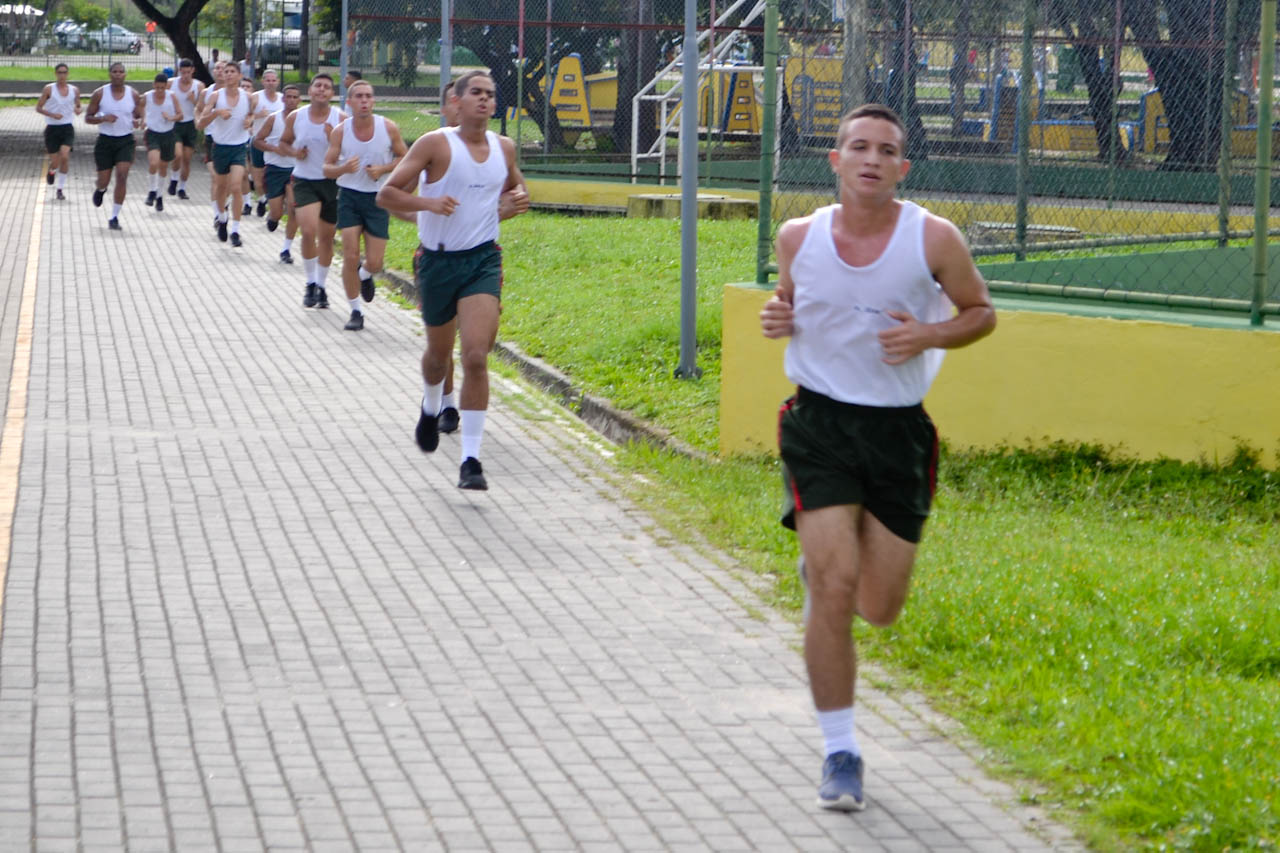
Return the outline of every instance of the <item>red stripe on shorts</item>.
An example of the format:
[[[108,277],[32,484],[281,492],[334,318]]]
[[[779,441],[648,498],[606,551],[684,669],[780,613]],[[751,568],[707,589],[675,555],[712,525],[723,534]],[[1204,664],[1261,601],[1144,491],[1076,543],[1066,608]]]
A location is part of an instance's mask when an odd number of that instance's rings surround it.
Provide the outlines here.
[[[797,512],[804,510],[801,498],[793,477],[788,473],[784,475],[784,481],[789,487],[791,491],[794,504]],[[777,431],[779,448],[781,448],[781,439],[782,419],[795,403],[795,397],[793,396],[784,401],[780,407],[778,415],[778,427]]]

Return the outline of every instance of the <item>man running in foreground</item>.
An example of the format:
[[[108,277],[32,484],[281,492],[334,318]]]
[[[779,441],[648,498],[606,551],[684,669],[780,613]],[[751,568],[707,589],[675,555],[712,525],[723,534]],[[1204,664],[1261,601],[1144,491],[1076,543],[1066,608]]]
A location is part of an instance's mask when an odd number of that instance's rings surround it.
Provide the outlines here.
[[[843,117],[829,162],[840,183],[839,203],[783,224],[776,239],[779,274],[775,296],[761,310],[762,333],[769,338],[790,337],[785,356],[786,374],[798,387],[780,412],[779,438],[787,502],[782,523],[798,532],[802,552],[800,572],[807,584],[804,654],[826,755],[816,804],[824,808],[847,811],[864,809],[862,758],[855,734],[853,703],[857,663],[850,633],[855,614],[875,626],[892,625],[904,605],[917,548],[932,499],[937,455],[937,434],[921,403],[941,364],[944,349],[963,347],[990,333],[997,322],[987,289],[956,226],[894,195],[911,164],[904,157],[905,133],[901,120],[887,107],[866,104]]]

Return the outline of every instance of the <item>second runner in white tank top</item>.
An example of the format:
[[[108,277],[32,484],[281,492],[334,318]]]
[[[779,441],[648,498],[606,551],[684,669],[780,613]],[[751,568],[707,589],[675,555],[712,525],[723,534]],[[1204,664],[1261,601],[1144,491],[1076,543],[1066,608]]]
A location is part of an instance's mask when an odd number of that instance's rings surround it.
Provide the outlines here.
[[[249,140],[249,132],[244,125],[249,113],[249,95],[241,90],[234,106],[228,106],[228,90],[224,88],[216,93],[214,106],[214,110],[231,109],[230,118],[217,118],[210,123],[210,134],[214,137],[216,144],[228,146],[246,144]]]
[[[475,161],[456,127],[442,130],[449,142],[451,155],[449,165],[444,175],[437,181],[428,184],[425,170],[419,178],[419,195],[425,198],[451,195],[459,204],[450,217],[423,211],[419,212],[417,219],[419,236],[422,246],[431,251],[462,251],[497,239],[499,234],[498,201],[508,176],[506,159],[497,133],[485,131],[490,153],[484,162]]]
[[[312,123],[310,116],[310,107],[301,107],[294,119],[294,140],[292,146],[295,150],[307,148],[306,156],[296,159],[294,177],[306,180],[324,180],[323,165],[328,146],[328,139],[325,127],[334,128],[341,122],[341,111],[331,106],[328,115],[322,123]]]
[[[336,180],[339,186],[350,190],[369,193],[377,192],[389,177],[389,173],[376,180],[370,180],[365,167],[389,164],[394,158],[385,120],[382,116],[373,115],[374,131],[370,140],[366,142],[357,139],[352,117],[342,123],[342,140],[338,162],[343,163],[358,155],[360,159],[360,168],[355,172],[340,175]]]
[[[71,125],[74,121],[74,113],[79,89],[68,83],[66,95],[61,94],[58,89],[58,83],[50,84],[50,94],[46,100],[44,108],[47,112],[60,114],[62,118],[54,119],[46,114],[44,118],[47,126]]]
[[[172,130],[175,122],[164,117],[166,113],[170,115],[181,115],[181,107],[175,105],[172,93],[166,90],[161,103],[157,104],[155,100],[155,91],[153,90],[145,94],[145,109],[144,113],[146,129],[154,133],[164,133]]]

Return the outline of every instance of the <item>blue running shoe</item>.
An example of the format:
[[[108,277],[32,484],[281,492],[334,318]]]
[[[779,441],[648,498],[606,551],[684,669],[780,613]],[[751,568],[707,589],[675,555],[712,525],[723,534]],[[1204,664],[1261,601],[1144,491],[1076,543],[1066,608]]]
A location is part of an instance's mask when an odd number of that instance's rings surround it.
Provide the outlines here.
[[[862,758],[846,751],[841,751],[828,756],[823,766],[823,780],[819,788],[816,803],[820,808],[842,811],[862,811],[865,807],[862,788],[863,766]]]

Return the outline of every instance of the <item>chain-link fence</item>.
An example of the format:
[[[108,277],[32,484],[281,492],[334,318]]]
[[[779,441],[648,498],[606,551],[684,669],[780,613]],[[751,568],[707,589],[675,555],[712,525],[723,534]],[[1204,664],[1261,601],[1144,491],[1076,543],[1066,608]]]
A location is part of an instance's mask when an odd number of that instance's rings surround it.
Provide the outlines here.
[[[908,128],[907,148],[912,164],[901,194],[956,222],[964,232],[995,290],[1280,313],[1280,276],[1258,284],[1256,258],[1248,243],[1255,227],[1261,54],[1260,5],[1256,0],[1036,0],[1025,2],[936,3],[925,0],[850,4],[847,27],[841,6],[820,8],[826,0],[781,2],[777,62],[782,71],[773,205],[774,223],[832,201],[837,190],[826,159],[842,109],[852,105],[850,78],[862,80],[862,101],[880,101],[900,112]],[[1261,169],[1268,190],[1275,167]],[[762,279],[772,260],[761,251]],[[864,57],[851,68],[844,61],[848,55]]]

